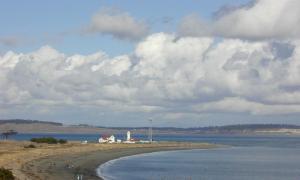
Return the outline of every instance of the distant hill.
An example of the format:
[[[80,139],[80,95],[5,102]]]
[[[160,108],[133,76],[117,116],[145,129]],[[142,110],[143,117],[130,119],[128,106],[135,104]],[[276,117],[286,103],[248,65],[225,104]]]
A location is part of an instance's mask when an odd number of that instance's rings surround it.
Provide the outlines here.
[[[191,134],[249,134],[270,133],[291,134],[300,134],[300,126],[298,125],[280,124],[238,124],[236,125],[215,126],[207,127],[183,128],[169,127],[154,127],[153,130],[158,133],[164,133]],[[147,131],[148,127],[108,127],[111,129],[125,130],[128,129],[138,131]],[[102,127],[100,128],[104,128],[106,127]]]
[[[272,129],[287,128],[296,129],[300,129],[300,126],[296,125],[284,124],[235,124],[237,125],[232,125],[216,126],[200,127],[190,128],[186,128],[184,129],[191,130],[199,130],[208,131],[212,131],[219,130],[217,131],[236,130],[249,130],[266,129]]]
[[[148,134],[148,127],[116,127],[92,126],[87,124],[71,125],[64,125],[61,123],[46,121],[31,120],[17,119],[10,119],[8,120],[0,120],[0,132],[3,132],[8,129],[14,130],[20,133],[75,133],[79,134],[83,133],[116,134],[124,134],[129,130],[136,134]],[[278,134],[295,134],[300,135],[300,125],[276,124],[239,124],[237,125],[216,126],[208,127],[182,128],[170,127],[153,127],[153,133],[156,134],[225,134],[271,134],[269,133]]]
[[[112,130],[114,129],[104,128],[100,128],[84,124],[76,125],[65,125],[61,123],[46,121],[33,120],[15,119],[7,119],[3,120],[0,120],[0,133],[6,132],[8,130],[13,130],[19,133],[60,133],[81,134],[87,134],[91,133],[96,134],[112,134],[123,133],[126,131]]]
[[[279,133],[287,133],[291,132],[292,134],[292,131],[287,131],[292,129],[294,133],[298,133],[298,129],[300,134],[300,127],[299,125],[279,124],[239,124],[237,125],[215,126],[211,127],[189,128],[187,130],[200,133],[207,133],[226,134],[233,134],[262,133],[266,133],[270,132],[274,133],[278,132]]]
[[[169,130],[180,131],[180,130],[187,131],[185,130],[192,131],[196,130],[207,131],[222,131],[241,130],[249,130],[268,129],[283,129],[281,128],[288,129],[300,129],[300,126],[298,125],[282,124],[236,124],[238,125],[233,125],[217,126],[199,127],[187,128],[167,127],[153,127],[153,129],[160,130]],[[101,128],[121,129],[148,129],[148,127],[111,127],[97,126]]]
[[[14,124],[32,124],[36,123],[43,124],[48,124],[52,125],[61,126],[64,124],[56,122],[45,121],[33,120],[17,119],[8,119],[6,120],[0,120],[0,125],[3,124],[11,123]]]

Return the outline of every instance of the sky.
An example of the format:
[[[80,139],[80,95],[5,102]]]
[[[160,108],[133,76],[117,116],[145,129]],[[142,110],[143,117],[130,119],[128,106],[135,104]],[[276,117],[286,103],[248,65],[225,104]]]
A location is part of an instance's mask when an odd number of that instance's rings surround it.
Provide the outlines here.
[[[148,126],[151,118],[155,126],[191,127],[233,124],[268,123],[279,123],[300,124],[300,8],[300,0],[283,0],[279,1],[269,0],[189,0],[177,2],[170,0],[161,1],[131,0],[89,0],[88,2],[68,0],[60,1],[56,0],[44,2],[36,0],[19,1],[15,0],[3,0],[0,4],[0,119],[23,118],[62,122],[66,124],[87,124],[103,126]]]

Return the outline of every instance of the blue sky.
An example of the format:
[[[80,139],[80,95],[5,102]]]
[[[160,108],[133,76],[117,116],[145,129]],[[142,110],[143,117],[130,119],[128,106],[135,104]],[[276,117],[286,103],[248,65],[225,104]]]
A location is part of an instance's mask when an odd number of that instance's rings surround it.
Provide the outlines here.
[[[67,0],[61,1],[56,0],[50,1],[44,1],[32,0],[24,1],[13,0],[9,1],[2,1],[0,8],[0,21],[6,26],[0,29],[0,38],[5,36],[22,38],[28,42],[16,47],[1,47],[2,52],[10,50],[18,52],[29,52],[37,49],[43,45],[49,45],[67,54],[89,54],[101,50],[106,52],[112,56],[127,53],[134,48],[136,43],[117,40],[108,35],[100,35],[82,36],[78,34],[82,27],[88,24],[93,15],[102,8],[117,8],[123,11],[129,12],[133,16],[148,22],[151,24],[151,31],[154,32],[174,31],[179,20],[188,14],[195,13],[200,15],[205,18],[211,18],[212,14],[224,5],[234,5],[247,3],[247,0],[225,0],[203,1],[191,0],[173,3],[175,2],[171,0],[159,1],[132,0],[134,1],[119,1],[89,0],[88,2]],[[169,24],[162,23],[166,19],[170,20]]]
[[[196,0],[176,1],[116,0],[107,1],[101,0],[78,1],[68,0],[60,1],[56,0],[48,1],[29,0],[23,1],[9,0],[0,2],[0,119],[11,118],[21,118],[58,121],[69,124],[83,123],[107,126],[146,126],[148,117],[154,119],[154,125],[184,127],[250,123],[286,123],[299,124],[300,106],[300,52],[300,1],[294,0],[275,1],[271,0],[216,0],[212,1]]]

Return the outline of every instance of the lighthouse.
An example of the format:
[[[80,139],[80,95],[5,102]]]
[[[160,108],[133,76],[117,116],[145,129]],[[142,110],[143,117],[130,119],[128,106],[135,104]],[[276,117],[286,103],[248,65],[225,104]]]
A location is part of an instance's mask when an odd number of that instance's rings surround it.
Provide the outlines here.
[[[131,135],[130,131],[127,131],[127,141],[130,141],[131,139]]]

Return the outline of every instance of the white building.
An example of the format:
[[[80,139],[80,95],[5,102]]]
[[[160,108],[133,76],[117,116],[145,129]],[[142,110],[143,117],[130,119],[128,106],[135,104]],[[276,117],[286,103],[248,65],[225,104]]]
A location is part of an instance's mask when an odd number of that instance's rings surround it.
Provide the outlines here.
[[[100,137],[98,141],[100,142],[98,143],[115,143],[116,141],[116,140],[114,135],[110,135],[112,136],[106,136]]]
[[[131,138],[131,132],[129,131],[127,131],[127,137],[125,142],[124,140],[124,143],[131,144],[136,143],[136,141],[135,140]]]
[[[130,141],[131,139],[131,132],[129,131],[127,131],[127,141]]]
[[[89,141],[85,140],[80,143],[82,144],[87,144],[88,142]]]

